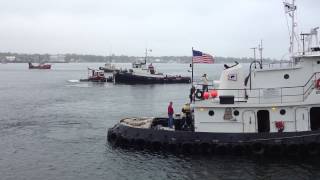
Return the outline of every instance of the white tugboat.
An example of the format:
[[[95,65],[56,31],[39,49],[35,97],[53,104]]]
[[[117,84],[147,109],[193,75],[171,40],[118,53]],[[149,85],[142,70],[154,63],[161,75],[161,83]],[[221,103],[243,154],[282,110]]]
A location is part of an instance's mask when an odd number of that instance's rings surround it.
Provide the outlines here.
[[[290,43],[291,61],[277,64],[263,64],[259,61],[251,62],[248,74],[244,73],[242,65],[237,63],[233,66],[225,66],[217,83],[218,88],[209,88],[209,92],[202,93],[199,89],[195,94],[197,98],[188,106],[184,108],[182,118],[175,118],[175,130],[169,129],[166,118],[130,118],[124,119],[108,131],[108,140],[114,144],[124,146],[147,147],[154,149],[172,150],[177,152],[200,153],[210,153],[223,154],[228,153],[241,154],[245,153],[254,154],[285,155],[297,155],[301,154],[320,155],[320,51],[317,33],[318,28],[314,28],[308,33],[301,34],[303,47],[302,51],[294,53],[294,43],[295,15],[296,7],[293,0],[291,4],[284,3],[286,10],[292,19],[292,30]]]

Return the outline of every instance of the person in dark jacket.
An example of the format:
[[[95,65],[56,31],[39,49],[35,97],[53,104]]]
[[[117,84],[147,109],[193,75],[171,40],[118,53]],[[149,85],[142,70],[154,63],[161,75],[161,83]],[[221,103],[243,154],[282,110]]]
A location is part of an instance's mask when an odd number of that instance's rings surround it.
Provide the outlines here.
[[[190,90],[190,96],[189,94],[190,102],[191,103],[195,101],[195,93],[196,89],[195,86],[192,86]]]
[[[172,107],[173,103],[171,102],[170,101],[168,108],[168,126],[169,128],[173,128],[173,113],[174,115],[173,105]]]

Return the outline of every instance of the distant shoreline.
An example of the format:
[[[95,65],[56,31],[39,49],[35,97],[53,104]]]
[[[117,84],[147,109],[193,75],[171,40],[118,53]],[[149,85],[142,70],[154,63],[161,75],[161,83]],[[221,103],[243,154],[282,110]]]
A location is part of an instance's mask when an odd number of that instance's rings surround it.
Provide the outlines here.
[[[3,53],[0,52],[0,62],[5,63],[28,63],[26,62],[39,63],[43,62],[50,63],[67,63],[71,62],[78,63],[131,63],[137,61],[143,61],[145,57],[131,56],[122,55],[116,56],[117,55],[105,56],[92,55],[70,54],[31,54],[9,53],[11,52]],[[149,56],[147,60],[148,63],[176,63],[187,64],[191,63],[191,56]],[[223,57],[215,56],[215,64],[226,63],[232,63],[236,61],[240,63],[251,63],[254,59],[250,57],[243,57],[239,58],[233,57]],[[264,58],[263,61],[268,63],[277,62],[280,60],[268,58]]]

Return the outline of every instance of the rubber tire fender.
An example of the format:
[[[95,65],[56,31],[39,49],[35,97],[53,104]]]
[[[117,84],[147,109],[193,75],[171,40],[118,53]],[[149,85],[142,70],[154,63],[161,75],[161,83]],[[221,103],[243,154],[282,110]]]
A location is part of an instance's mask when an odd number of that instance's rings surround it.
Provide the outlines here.
[[[182,150],[181,148],[181,151],[183,153],[189,154],[193,153],[193,144],[188,142],[184,143],[181,145]]]
[[[286,147],[286,155],[291,156],[298,156],[300,151],[300,146],[296,144],[288,144]]]
[[[306,149],[307,147],[307,151],[310,156],[314,156],[319,154],[319,145],[317,143],[312,142],[308,144],[307,143]]]
[[[269,154],[274,155],[281,156],[283,154],[284,150],[283,146],[280,144],[273,144],[273,146],[272,144],[268,150]]]
[[[241,144],[237,144],[233,146],[232,147],[232,151],[234,155],[241,155],[245,154],[245,146]]]
[[[265,150],[265,148],[262,143],[253,143],[251,146],[251,150],[253,154],[257,155],[261,155],[264,154]]]
[[[228,148],[226,145],[222,144],[218,144],[215,148],[215,154],[219,155],[223,155],[227,154]]]

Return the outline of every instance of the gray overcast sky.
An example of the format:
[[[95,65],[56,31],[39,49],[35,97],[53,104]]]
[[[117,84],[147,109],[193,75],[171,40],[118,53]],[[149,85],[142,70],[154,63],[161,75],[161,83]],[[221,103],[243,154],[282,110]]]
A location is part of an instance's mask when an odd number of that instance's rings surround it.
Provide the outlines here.
[[[191,47],[218,56],[247,57],[252,55],[251,47],[256,46],[262,38],[265,49],[264,53],[266,57],[281,58],[288,50],[288,30],[282,0],[229,0],[225,1],[219,0],[163,0],[0,0],[0,52],[49,53],[74,53],[104,55],[112,53],[118,55],[123,54],[127,55],[142,56],[146,47],[153,49],[152,55],[156,56],[175,55],[191,55]],[[311,28],[320,25],[320,0],[297,0],[298,10],[298,32],[307,31]]]

